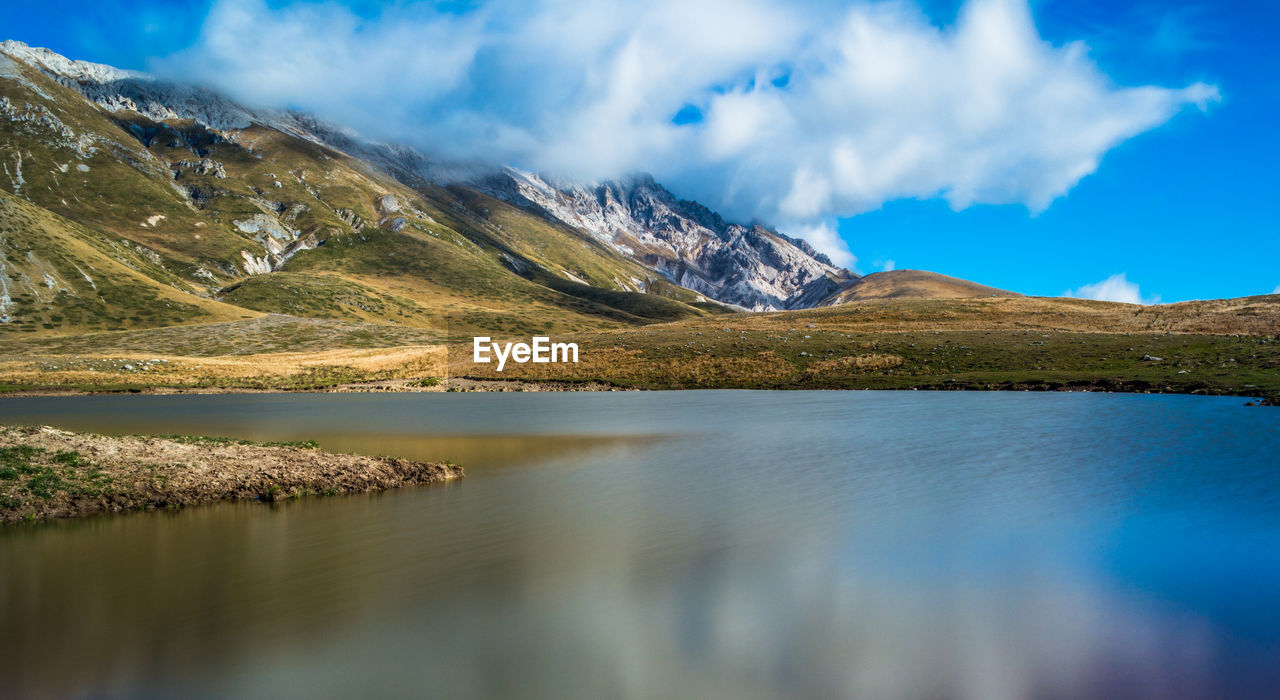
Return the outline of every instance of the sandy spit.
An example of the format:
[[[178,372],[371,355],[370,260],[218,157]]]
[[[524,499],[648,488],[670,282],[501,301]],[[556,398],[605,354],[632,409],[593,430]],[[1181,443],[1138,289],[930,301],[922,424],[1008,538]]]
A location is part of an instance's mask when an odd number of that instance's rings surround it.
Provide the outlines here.
[[[0,427],[0,522],[79,517],[98,513],[176,508],[218,501],[256,500],[268,502],[302,497],[360,493],[407,486],[442,482],[463,476],[463,468],[448,463],[424,463],[404,459],[329,453],[306,447],[135,436],[117,437],[70,432],[50,427]]]

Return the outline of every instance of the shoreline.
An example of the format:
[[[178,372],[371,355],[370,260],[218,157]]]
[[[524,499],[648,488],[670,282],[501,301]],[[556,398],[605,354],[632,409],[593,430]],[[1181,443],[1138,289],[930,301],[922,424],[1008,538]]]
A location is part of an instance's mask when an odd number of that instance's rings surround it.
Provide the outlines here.
[[[331,386],[299,388],[281,387],[210,387],[156,386],[109,388],[85,388],[80,386],[25,388],[5,391],[0,389],[0,398],[16,397],[128,395],[316,394],[349,393],[453,393],[476,392],[581,392],[644,391],[656,389],[621,386],[598,380],[574,381],[511,379],[484,379],[469,377],[440,379],[435,383],[423,386],[420,379],[394,379],[344,383]]]
[[[746,386],[676,387],[626,386],[599,380],[577,381],[454,377],[423,387],[418,379],[400,379],[347,383],[326,387],[304,388],[209,387],[173,387],[165,386],[89,389],[78,387],[47,387],[0,392],[0,398],[137,395],[144,396],[267,394],[431,393],[511,393],[677,391],[686,392],[728,390],[787,391],[1000,391],[1025,393],[1040,392],[1145,394],[1234,397],[1249,400],[1246,405],[1280,406],[1280,399],[1269,396],[1263,391],[1211,391],[1203,389],[1186,390],[1180,387],[1162,387],[1131,380],[1089,381],[1029,381],[979,382],[949,381],[889,386]]]
[[[319,450],[314,443],[258,443],[232,439],[183,436],[109,436],[68,431],[46,426],[0,426],[0,523],[34,522],[122,512],[175,509],[221,501],[256,501],[268,503],[309,497],[364,493],[408,486],[441,483],[464,476],[463,468],[454,464],[419,462],[398,458],[329,453]]]

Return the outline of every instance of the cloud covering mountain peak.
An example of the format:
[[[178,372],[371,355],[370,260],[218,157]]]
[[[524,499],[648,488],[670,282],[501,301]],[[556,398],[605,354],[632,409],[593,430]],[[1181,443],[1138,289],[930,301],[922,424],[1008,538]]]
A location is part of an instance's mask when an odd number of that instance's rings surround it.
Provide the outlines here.
[[[656,0],[650,3],[486,0],[457,11],[448,5],[399,4],[364,17],[335,3],[268,5],[258,0],[217,0],[194,47],[157,63],[158,70],[211,83],[249,103],[303,108],[377,138],[405,141],[447,157],[505,163],[573,178],[598,179],[636,171],[650,172],[679,191],[738,218],[763,220],[793,230],[831,231],[830,222],[902,198],[944,198],[956,209],[979,203],[1020,203],[1038,212],[1095,170],[1106,152],[1130,137],[1160,125],[1188,104],[1203,107],[1218,97],[1216,87],[1198,83],[1181,88],[1116,86],[1092,61],[1084,44],[1053,45],[1040,38],[1025,0],[969,0],[952,25],[941,27],[908,2],[784,3],[774,0]],[[838,235],[815,242],[840,265],[853,258]]]

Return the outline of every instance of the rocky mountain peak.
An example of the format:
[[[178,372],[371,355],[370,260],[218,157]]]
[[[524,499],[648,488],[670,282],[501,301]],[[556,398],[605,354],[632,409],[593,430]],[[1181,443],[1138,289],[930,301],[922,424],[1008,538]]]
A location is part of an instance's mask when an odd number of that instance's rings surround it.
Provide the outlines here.
[[[132,71],[123,70],[107,65],[69,59],[47,48],[32,47],[20,41],[7,40],[0,42],[0,52],[38,69],[60,82],[85,82],[100,83],[135,78],[146,78],[145,74]]]
[[[596,183],[574,183],[508,167],[501,174],[484,178],[475,184],[493,195],[590,234],[593,238],[655,269],[672,281],[717,300],[754,310],[775,310],[811,306],[840,288],[842,281],[857,278],[852,272],[837,267],[807,244],[759,225],[742,225],[726,221],[721,215],[696,202],[680,199],[647,174],[639,174]]]

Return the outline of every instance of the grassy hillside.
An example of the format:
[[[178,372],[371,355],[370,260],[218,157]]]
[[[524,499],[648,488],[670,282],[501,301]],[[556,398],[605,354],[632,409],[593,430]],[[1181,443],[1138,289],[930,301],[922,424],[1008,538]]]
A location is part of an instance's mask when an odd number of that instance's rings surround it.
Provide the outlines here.
[[[189,294],[189,285],[166,268],[162,260],[118,239],[87,228],[13,196],[0,192],[0,320],[0,342],[19,334],[40,333],[61,334],[100,330],[118,330],[226,320],[256,316],[255,312]]]
[[[223,275],[244,243],[227,226],[214,224],[192,207],[173,181],[167,164],[142,147],[135,138],[115,124],[110,116],[75,93],[31,69],[22,67],[34,89],[15,81],[0,79],[0,99],[8,102],[0,117],[0,157],[10,174],[10,192],[67,219],[143,246],[178,275],[198,283],[203,274]]]
[[[156,121],[132,112],[106,112],[30,67],[17,66],[25,80],[0,79],[0,157],[15,195],[47,213],[25,208],[23,216],[81,225],[80,233],[149,261],[132,269],[167,287],[191,293],[191,316],[164,312],[163,301],[153,312],[147,296],[65,314],[57,304],[33,322],[17,324],[30,332],[112,329],[207,321],[208,296],[253,312],[431,327],[454,326],[461,332],[568,332],[696,317],[722,309],[690,291],[654,280],[651,271],[570,229],[466,189],[429,186],[414,190],[365,162],[295,134],[260,125],[223,133],[187,120]],[[94,279],[107,295],[116,284],[114,268],[103,268]],[[57,248],[47,232],[17,245]]]
[[[390,321],[424,328],[443,327],[442,319],[420,304],[409,298],[380,291],[371,286],[330,273],[305,274],[296,272],[279,271],[271,274],[252,276],[222,290],[218,299],[243,308],[302,317],[368,322]]]
[[[71,356],[95,357],[120,354],[154,354],[202,358],[241,357],[288,352],[316,352],[332,349],[384,349],[444,343],[448,338],[444,330],[335,320],[321,320],[276,314],[269,314],[241,320],[125,331],[88,333],[62,336],[30,335],[9,338],[5,342],[8,358],[17,361],[40,357]]]
[[[392,378],[423,379],[441,377],[447,373],[443,331],[402,325],[373,324],[338,320],[321,320],[273,314],[244,320],[131,331],[87,333],[66,336],[28,335],[1,341],[5,352],[0,357],[0,391],[41,388],[105,391],[136,391],[165,387],[189,389],[309,389]]]
[[[896,270],[870,274],[845,284],[843,289],[825,303],[830,304],[839,304],[876,299],[909,298],[920,299],[941,299],[1020,296],[1015,293],[940,274],[917,270]]]

